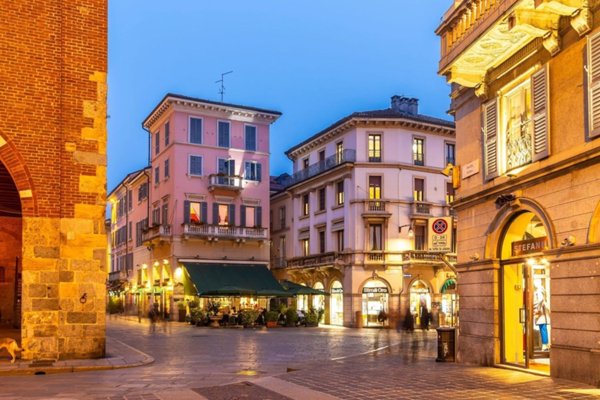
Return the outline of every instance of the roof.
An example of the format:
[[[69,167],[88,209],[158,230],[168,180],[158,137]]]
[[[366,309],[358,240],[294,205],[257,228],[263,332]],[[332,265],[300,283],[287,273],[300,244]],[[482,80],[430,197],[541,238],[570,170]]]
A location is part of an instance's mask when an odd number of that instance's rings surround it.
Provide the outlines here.
[[[107,197],[108,199],[113,193],[117,191],[117,189],[126,183],[131,181],[134,180],[146,170],[150,171],[150,167],[144,167],[144,168],[134,171],[126,175],[108,194]]]
[[[433,125],[448,129],[455,130],[455,123],[451,121],[425,115],[421,114],[413,114],[391,108],[368,111],[355,112],[337,121],[331,125],[298,144],[292,147],[284,153],[291,159],[291,153],[327,133],[334,130],[355,119],[368,119],[397,120],[409,122],[414,122],[429,125]]]
[[[157,113],[161,114],[162,113],[161,109],[171,101],[176,100],[186,101],[208,105],[217,106],[228,108],[232,108],[240,110],[244,110],[262,114],[268,114],[277,117],[282,116],[281,112],[272,110],[248,106],[241,105],[230,103],[220,102],[199,98],[198,98],[171,93],[167,93],[143,121],[141,126],[146,127],[149,122]]]
[[[198,296],[205,297],[244,296],[273,297],[278,296],[285,297],[289,295],[277,281],[265,265],[255,264],[208,264],[196,262],[182,262],[186,269],[189,277],[195,286]]]

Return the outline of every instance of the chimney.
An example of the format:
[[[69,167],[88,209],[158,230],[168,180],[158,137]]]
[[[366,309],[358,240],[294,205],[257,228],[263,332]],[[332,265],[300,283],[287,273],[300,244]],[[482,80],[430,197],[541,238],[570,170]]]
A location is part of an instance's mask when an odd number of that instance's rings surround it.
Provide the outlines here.
[[[402,96],[395,95],[391,97],[391,108],[395,111],[403,112],[412,115],[418,115],[418,98],[410,98]]]

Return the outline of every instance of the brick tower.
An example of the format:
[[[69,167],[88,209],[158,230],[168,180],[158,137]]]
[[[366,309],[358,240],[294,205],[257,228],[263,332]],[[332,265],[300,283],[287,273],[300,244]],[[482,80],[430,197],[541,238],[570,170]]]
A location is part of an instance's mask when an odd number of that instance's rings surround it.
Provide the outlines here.
[[[0,164],[0,304],[0,323],[20,326],[24,360],[102,357],[105,352],[105,280],[106,238],[103,225],[106,190],[106,84],[107,58],[107,0],[22,0],[5,2],[0,9]]]

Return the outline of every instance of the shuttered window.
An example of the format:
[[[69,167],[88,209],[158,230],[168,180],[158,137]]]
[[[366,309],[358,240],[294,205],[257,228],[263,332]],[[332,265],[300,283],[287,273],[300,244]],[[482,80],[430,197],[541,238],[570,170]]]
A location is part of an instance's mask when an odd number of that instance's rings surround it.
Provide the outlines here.
[[[543,69],[535,73],[531,78],[532,96],[533,120],[533,153],[532,158],[534,162],[550,155],[550,141],[548,125],[548,70],[546,66]]]
[[[484,163],[484,177],[486,181],[498,176],[498,150],[497,146],[498,126],[497,120],[498,112],[498,104],[496,98],[483,105],[482,120],[483,145]]]
[[[587,63],[587,70],[588,74],[587,78],[588,98],[588,137],[591,138],[600,137],[600,33],[597,33],[588,37]]]

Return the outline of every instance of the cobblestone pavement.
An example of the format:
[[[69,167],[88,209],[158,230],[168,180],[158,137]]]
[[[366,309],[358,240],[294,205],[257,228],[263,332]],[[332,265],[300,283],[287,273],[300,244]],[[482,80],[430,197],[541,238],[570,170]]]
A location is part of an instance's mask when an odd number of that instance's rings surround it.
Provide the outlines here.
[[[157,327],[156,332],[151,332],[147,323],[123,319],[113,319],[108,322],[108,334],[154,357],[155,363],[146,366],[129,369],[29,376],[0,376],[0,399],[90,399],[131,400],[270,399],[284,398],[297,399],[351,399],[454,398],[599,398],[600,390],[584,385],[495,368],[467,367],[451,363],[435,363],[434,356],[436,349],[435,332],[398,333],[392,330],[328,328],[285,328],[269,330],[198,328],[175,323]]]

